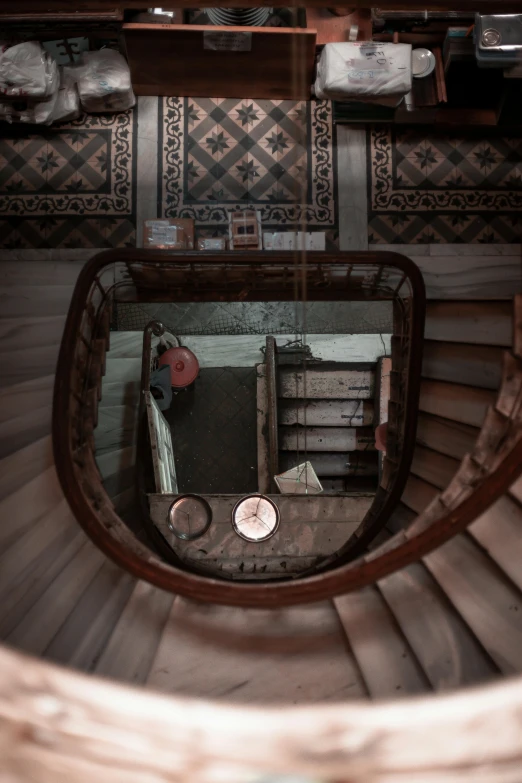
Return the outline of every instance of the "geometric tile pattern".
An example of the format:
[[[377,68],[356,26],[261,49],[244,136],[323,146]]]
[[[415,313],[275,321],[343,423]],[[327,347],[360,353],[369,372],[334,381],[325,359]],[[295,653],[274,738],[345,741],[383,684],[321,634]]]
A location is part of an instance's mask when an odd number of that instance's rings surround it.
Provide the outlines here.
[[[328,101],[261,100],[205,98],[165,98],[160,105],[160,169],[159,212],[162,217],[193,217],[199,235],[224,235],[227,227],[227,210],[249,206],[262,209],[263,229],[306,227],[327,232],[329,240],[335,243],[337,232],[337,206],[336,155],[331,105]]]
[[[111,115],[87,115],[65,125],[35,130],[20,126],[2,126],[0,141],[0,246],[5,248],[80,247],[115,247],[135,244],[136,200],[136,164],[135,145],[138,137],[135,132],[136,112],[131,111]]]
[[[369,242],[375,243],[519,243],[522,235],[522,139],[472,134],[466,138],[456,135],[421,132],[418,128],[402,130],[379,125],[368,130],[368,146]]]

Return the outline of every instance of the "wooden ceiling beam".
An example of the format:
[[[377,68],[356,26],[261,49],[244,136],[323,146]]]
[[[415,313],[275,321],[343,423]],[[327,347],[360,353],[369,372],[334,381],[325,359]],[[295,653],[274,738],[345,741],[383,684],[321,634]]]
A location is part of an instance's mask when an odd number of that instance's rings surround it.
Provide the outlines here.
[[[408,10],[461,10],[482,11],[492,13],[520,12],[520,0],[335,0],[336,7],[359,8],[370,8],[377,5],[381,8]],[[116,3],[112,0],[0,0],[0,13],[15,14],[54,11],[72,12],[87,11],[110,11],[116,8],[123,9],[143,8],[146,4],[143,0],[127,0],[123,3]],[[226,0],[227,7],[288,7],[288,0]],[[161,0],[161,6],[167,8],[182,8],[201,7],[201,0]],[[332,7],[332,0],[306,0],[306,5],[312,7]],[[205,6],[223,6],[223,0],[205,0]]]

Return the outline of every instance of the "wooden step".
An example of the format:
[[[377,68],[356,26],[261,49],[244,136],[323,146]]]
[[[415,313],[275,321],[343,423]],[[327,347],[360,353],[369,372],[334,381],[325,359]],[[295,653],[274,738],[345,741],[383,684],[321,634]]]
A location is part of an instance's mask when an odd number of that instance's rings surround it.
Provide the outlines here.
[[[0,603],[0,638],[4,639],[14,630],[57,577],[85,544],[86,537],[82,530],[75,527],[68,527],[59,532],[55,537],[48,540],[47,545],[37,559],[25,566],[21,564],[11,579],[8,588],[2,593],[3,603]]]
[[[34,348],[30,345],[20,349],[0,352],[0,365],[2,369],[0,376],[0,388],[8,387],[15,384],[33,380],[49,375],[54,375],[56,367],[59,349],[58,343]]]
[[[279,400],[278,405],[279,425],[293,425],[297,423],[309,426],[344,426],[353,427],[368,426],[373,423],[374,413],[374,407],[373,402],[366,400],[340,401],[332,401],[322,400],[297,403],[289,400]]]
[[[468,385],[475,387],[496,390],[500,387],[503,349],[498,347],[490,346],[469,345],[462,343],[447,343],[425,340],[423,350],[422,377],[430,379]]]
[[[53,464],[46,470],[5,498],[0,503],[0,517],[2,521],[0,528],[0,550],[5,551],[22,532],[32,526],[36,525],[49,514],[53,514],[64,499],[63,493]]]
[[[0,595],[4,601],[8,601],[8,595],[20,572],[30,566],[35,565],[40,557],[52,541],[65,531],[79,532],[79,527],[64,497],[57,505],[53,505],[49,512],[37,516],[35,524],[25,527],[21,524],[16,536],[11,541],[2,551],[0,558]]]
[[[105,560],[94,578],[84,591],[68,617],[43,652],[43,656],[56,662],[90,671],[106,645],[114,628],[120,617],[136,583],[135,579],[109,560]]]
[[[378,476],[378,468],[377,454],[373,452],[364,452],[358,451],[341,454],[335,454],[308,451],[299,455],[301,461],[309,460],[318,476],[340,477],[345,476]],[[296,455],[286,452],[281,452],[279,462],[280,473],[296,466]]]
[[[372,428],[326,427],[279,427],[279,449],[285,451],[303,451],[306,442],[306,449],[312,451],[342,452],[355,451],[370,451],[375,450],[375,436]]]
[[[520,593],[489,558],[467,535],[458,535],[424,558],[424,563],[500,670],[505,674],[513,674],[522,671],[522,602]]]
[[[15,492],[41,473],[53,465],[54,461],[51,436],[47,435],[6,457],[0,461],[0,500]]]
[[[74,609],[105,560],[104,555],[89,541],[85,541],[81,548],[8,636],[7,642],[35,655],[41,655]]]
[[[10,285],[0,284],[0,319],[22,317],[26,318],[52,316],[62,316],[67,314],[74,288],[72,285],[61,285],[29,286],[24,283],[23,285]]]
[[[17,416],[0,423],[0,459],[4,459],[49,434],[51,430],[52,414],[52,407],[51,405],[41,408],[29,409]]]
[[[277,372],[278,390],[278,396],[285,398],[315,399],[324,400],[334,399],[339,400],[372,399],[375,392],[375,370],[367,370],[307,369],[306,373],[281,366]]]
[[[446,419],[421,412],[418,417],[416,438],[417,443],[445,455],[459,460],[463,458],[465,454],[472,451],[480,432],[479,428]]]
[[[54,374],[32,380],[14,384],[0,390],[0,424],[43,408],[50,409],[52,405],[52,399],[55,379]],[[41,436],[49,434],[50,430]]]
[[[517,501],[506,495],[500,498],[475,521],[469,528],[469,533],[483,548],[518,588],[522,591],[522,508]]]
[[[439,495],[439,490],[433,485],[425,481],[410,474],[402,496],[401,501],[409,508],[419,514]]]
[[[135,586],[116,624],[110,637],[93,670],[97,674],[118,680],[140,684],[145,682],[148,676],[174,599],[172,594],[159,590],[146,582],[140,581]]]
[[[174,603],[147,682],[148,687],[168,693],[252,704],[275,704],[337,701],[365,697],[365,690],[356,663],[346,644],[334,608],[327,602],[271,611],[203,606],[177,598]]]
[[[66,260],[60,261],[47,259],[43,260],[27,260],[23,259],[9,260],[2,259],[0,265],[0,285],[6,288],[17,286],[45,287],[59,285],[74,285],[86,261]]]
[[[489,406],[494,405],[497,397],[496,393],[490,390],[432,380],[422,380],[421,385],[419,408],[422,411],[468,425],[477,427],[481,426]]]
[[[499,672],[460,616],[447,599],[433,578],[422,564],[416,563],[379,581],[378,587],[435,691],[454,688],[482,682],[493,677]]]
[[[520,267],[520,253],[518,247],[514,249],[513,255],[499,255],[492,252],[491,255],[480,255],[473,252],[473,245],[468,246],[471,250],[471,255],[443,255],[444,245],[436,247],[432,245],[429,249],[436,253],[436,257],[419,255],[415,257],[415,262],[421,271],[424,279],[427,299],[438,300],[504,300],[512,301],[513,293],[522,287],[522,273]],[[390,249],[398,250],[396,245]],[[467,247],[463,244],[462,249]]]
[[[424,340],[432,340],[480,345],[512,346],[513,313],[513,307],[511,302],[492,301],[488,302],[444,301],[446,302],[427,302]]]
[[[459,461],[427,448],[417,445],[414,453],[411,470],[414,475],[427,481],[440,489],[444,489],[449,483],[459,468]]]
[[[35,318],[20,317],[0,319],[0,344],[2,352],[22,351],[26,349],[29,353],[31,349],[42,348],[52,345],[59,346],[62,338],[66,315]],[[0,264],[0,273],[1,275],[2,264]],[[20,365],[19,360],[15,364]]]
[[[374,698],[393,698],[426,692],[430,688],[427,680],[401,631],[396,624],[380,594],[375,587],[368,587],[347,595],[335,597],[333,601],[346,634],[348,641],[362,673],[370,695]]]

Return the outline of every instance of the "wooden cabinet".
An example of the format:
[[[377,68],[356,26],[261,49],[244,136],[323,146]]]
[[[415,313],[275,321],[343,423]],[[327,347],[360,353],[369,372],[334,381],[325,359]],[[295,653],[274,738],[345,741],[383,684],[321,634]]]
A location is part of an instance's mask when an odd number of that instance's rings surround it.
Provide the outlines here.
[[[313,76],[316,36],[315,29],[272,27],[224,27],[204,25],[166,25],[129,23],[124,25],[123,29],[134,90],[137,95],[192,96],[268,99],[309,99]]]

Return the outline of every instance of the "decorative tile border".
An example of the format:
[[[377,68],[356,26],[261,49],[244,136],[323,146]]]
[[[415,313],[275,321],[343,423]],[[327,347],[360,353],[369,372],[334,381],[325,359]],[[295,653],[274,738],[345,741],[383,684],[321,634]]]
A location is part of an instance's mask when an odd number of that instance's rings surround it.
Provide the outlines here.
[[[134,244],[136,221],[136,112],[131,111],[114,115],[87,115],[67,125],[35,131],[18,126],[3,129],[0,141],[0,246],[7,248],[28,247],[116,247]]]
[[[305,227],[311,230],[326,230],[333,242],[337,235],[337,199],[336,154],[331,106],[327,101],[314,102],[193,98],[168,98],[160,102],[159,188],[158,192],[159,214],[166,217],[193,217],[200,235],[219,235],[227,231],[227,210],[248,206],[261,208],[264,229]]]
[[[488,139],[475,133],[464,139],[455,135],[425,134],[416,129],[400,130],[384,126],[368,129],[368,175],[369,243],[503,243],[520,242],[522,234],[522,138],[505,138],[495,135]]]

